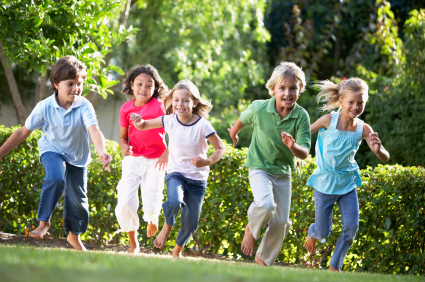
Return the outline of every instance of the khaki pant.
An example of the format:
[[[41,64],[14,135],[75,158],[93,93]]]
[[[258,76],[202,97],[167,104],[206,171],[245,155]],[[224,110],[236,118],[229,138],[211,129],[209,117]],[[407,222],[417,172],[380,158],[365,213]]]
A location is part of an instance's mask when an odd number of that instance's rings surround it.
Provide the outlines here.
[[[292,223],[289,217],[291,198],[291,175],[287,174],[281,175],[268,173],[259,169],[249,169],[249,175],[250,185],[254,197],[254,201],[249,208],[248,212],[249,226],[253,235],[256,240],[260,238],[260,229],[264,227],[268,224],[268,227],[263,237],[256,254],[267,266],[272,265],[280,252],[284,239],[289,231]]]

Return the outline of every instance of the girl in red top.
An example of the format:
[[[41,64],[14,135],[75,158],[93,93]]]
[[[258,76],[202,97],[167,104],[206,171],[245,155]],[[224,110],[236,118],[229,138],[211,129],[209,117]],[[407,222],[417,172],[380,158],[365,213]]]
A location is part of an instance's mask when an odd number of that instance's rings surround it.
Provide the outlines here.
[[[139,253],[139,244],[137,238],[137,231],[139,227],[139,220],[137,212],[139,206],[138,189],[141,186],[144,220],[148,222],[147,233],[148,237],[152,237],[157,232],[158,218],[162,205],[165,172],[165,168],[168,162],[168,151],[164,139],[165,132],[163,128],[141,131],[135,128],[130,118],[131,113],[137,113],[145,119],[153,119],[165,114],[161,98],[168,91],[168,87],[164,84],[157,71],[154,67],[149,64],[145,66],[138,66],[130,70],[124,83],[122,93],[135,98],[122,105],[119,118],[120,128],[119,144],[124,156],[122,163],[122,177],[117,187],[118,195],[118,202],[115,211],[120,227],[120,231],[128,232],[130,243],[129,253]]]

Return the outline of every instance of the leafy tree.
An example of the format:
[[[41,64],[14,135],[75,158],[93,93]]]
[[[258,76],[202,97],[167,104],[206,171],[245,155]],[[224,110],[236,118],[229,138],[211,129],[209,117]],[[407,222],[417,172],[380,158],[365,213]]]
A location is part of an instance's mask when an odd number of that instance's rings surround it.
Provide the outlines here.
[[[40,84],[45,86],[46,74],[49,66],[55,63],[57,59],[66,55],[74,55],[88,66],[88,78],[85,84],[85,95],[90,91],[96,92],[105,97],[109,93],[114,94],[109,88],[120,81],[109,81],[107,77],[108,71],[116,71],[123,74],[121,69],[112,65],[105,67],[105,56],[111,51],[111,47],[120,43],[129,38],[136,29],[126,29],[122,26],[116,31],[109,30],[108,25],[109,20],[115,17],[115,13],[119,10],[120,1],[110,0],[72,1],[74,0],[56,1],[45,0],[41,1],[7,1],[0,2],[0,56],[2,63],[19,117],[21,123],[23,124],[28,114],[27,110],[21,99],[12,69],[15,64],[30,73],[34,70],[43,76],[44,82]]]

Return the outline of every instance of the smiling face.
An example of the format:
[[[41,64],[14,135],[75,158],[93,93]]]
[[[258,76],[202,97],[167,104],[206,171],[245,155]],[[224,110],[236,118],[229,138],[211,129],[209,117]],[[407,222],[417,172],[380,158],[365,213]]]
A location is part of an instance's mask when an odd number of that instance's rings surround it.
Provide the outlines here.
[[[154,80],[151,75],[145,73],[141,73],[133,80],[135,81],[131,81],[131,86],[136,100],[134,104],[136,106],[141,106],[149,102],[154,93],[155,89],[155,84]]]
[[[60,81],[59,83],[54,83],[58,93],[57,100],[58,104],[62,107],[66,109],[69,108],[77,97],[81,95],[83,90],[83,86],[84,78],[80,77],[77,78]]]
[[[362,92],[349,92],[344,95],[343,98],[340,98],[340,104],[342,108],[342,114],[346,115],[351,118],[355,118],[362,114],[363,113],[366,101],[365,96]]]
[[[192,116],[192,112],[193,108],[197,105],[198,101],[194,99],[193,98],[192,96],[187,90],[183,89],[178,89],[173,92],[173,98],[172,102],[173,112],[178,115],[179,119],[181,117],[186,117],[190,118]]]
[[[279,83],[276,83],[272,91],[272,93],[276,98],[276,106],[278,109],[283,108],[288,109],[292,109],[292,108],[296,102],[300,93],[301,93],[301,90],[296,80],[288,77]]]

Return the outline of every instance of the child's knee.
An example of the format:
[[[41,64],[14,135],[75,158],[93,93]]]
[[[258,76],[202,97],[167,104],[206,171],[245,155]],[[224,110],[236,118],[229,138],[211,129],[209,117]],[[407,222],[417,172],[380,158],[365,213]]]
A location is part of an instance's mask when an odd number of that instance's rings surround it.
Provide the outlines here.
[[[65,185],[65,178],[60,175],[51,175],[45,179],[45,183],[50,186],[60,187],[64,187]]]
[[[171,210],[176,211],[180,210],[183,206],[183,203],[177,200],[168,200],[166,203],[166,207]]]
[[[359,228],[359,223],[357,222],[358,223],[353,223],[349,225],[343,227],[343,231],[350,239],[351,237],[353,241],[356,236],[357,236]]]

